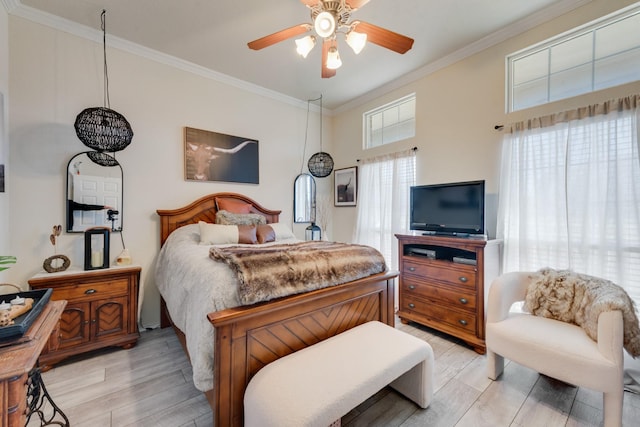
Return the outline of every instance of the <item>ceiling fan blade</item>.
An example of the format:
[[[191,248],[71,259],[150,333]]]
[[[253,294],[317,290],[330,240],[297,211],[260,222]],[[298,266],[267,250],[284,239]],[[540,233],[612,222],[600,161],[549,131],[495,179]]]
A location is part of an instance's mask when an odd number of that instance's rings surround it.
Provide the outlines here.
[[[324,39],[322,49],[322,78],[330,78],[336,75],[336,70],[327,68],[326,66],[328,54],[329,49],[336,43],[335,40]]]
[[[301,2],[302,3],[309,7],[315,6],[316,4],[320,2],[320,0],[300,0]]]
[[[367,34],[367,41],[394,51],[398,53],[403,54],[412,48],[414,40],[408,37],[369,23],[360,21],[355,21],[355,30],[358,32]]]
[[[363,6],[369,2],[369,0],[346,0],[346,3],[354,10],[361,8]]]
[[[311,28],[309,24],[300,24],[277,32],[255,40],[248,43],[248,47],[254,50],[259,50],[267,47],[290,38],[297,36],[306,32]]]

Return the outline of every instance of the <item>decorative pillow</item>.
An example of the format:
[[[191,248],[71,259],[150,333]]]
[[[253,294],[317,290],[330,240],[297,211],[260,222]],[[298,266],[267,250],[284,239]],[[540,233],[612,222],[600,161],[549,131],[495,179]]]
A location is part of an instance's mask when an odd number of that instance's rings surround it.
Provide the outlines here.
[[[268,225],[274,230],[275,234],[275,240],[277,241],[297,239],[291,229],[286,225],[282,223],[272,223]]]
[[[234,213],[224,210],[219,210],[216,215],[216,223],[226,225],[255,225],[266,224],[266,219],[263,215],[259,214],[241,213]]]
[[[269,225],[258,225],[256,232],[258,243],[262,244],[263,243],[272,242],[276,240],[276,235],[274,229]]]
[[[230,244],[238,242],[238,230],[237,226],[228,225],[212,224],[201,221],[199,222],[200,234],[200,244],[204,245],[221,244]]]
[[[255,225],[237,225],[238,233],[238,243],[247,244],[254,244],[258,243],[257,236],[257,229]]]
[[[257,243],[256,231],[256,227],[252,225],[232,225],[212,224],[200,221],[199,223],[200,233],[200,245],[235,244],[240,243],[249,244],[253,244]]]
[[[243,214],[247,214],[251,212],[252,205],[238,200],[226,198],[216,198],[215,201],[218,211],[225,210],[232,213]]]

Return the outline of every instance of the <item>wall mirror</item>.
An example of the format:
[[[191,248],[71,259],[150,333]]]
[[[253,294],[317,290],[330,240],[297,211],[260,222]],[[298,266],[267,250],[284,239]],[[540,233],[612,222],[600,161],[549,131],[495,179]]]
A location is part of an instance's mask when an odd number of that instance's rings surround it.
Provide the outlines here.
[[[123,174],[121,166],[114,157],[108,154],[94,151],[88,151],[76,155],[69,161],[67,169],[67,193],[66,228],[67,232],[81,232],[94,227],[107,227],[114,231],[122,231]]]
[[[316,187],[314,178],[310,174],[302,173],[295,178],[294,185],[294,222],[296,223],[315,222],[316,194]]]

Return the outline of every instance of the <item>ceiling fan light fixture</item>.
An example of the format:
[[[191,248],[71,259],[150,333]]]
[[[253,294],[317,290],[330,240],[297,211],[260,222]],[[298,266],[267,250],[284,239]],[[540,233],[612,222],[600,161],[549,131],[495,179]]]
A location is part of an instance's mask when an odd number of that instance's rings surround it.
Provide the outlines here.
[[[305,58],[307,57],[309,53],[314,47],[316,42],[316,37],[309,35],[302,38],[294,40],[297,46],[296,50],[298,54]]]
[[[367,39],[367,34],[357,32],[352,30],[347,33],[346,40],[347,44],[351,47],[355,54],[359,54],[365,46]]]
[[[308,56],[318,38],[322,38],[322,51],[321,74],[322,79],[334,77],[337,69],[343,64],[337,51],[337,33],[344,34],[347,43],[356,55],[360,53],[366,44],[370,42],[402,55],[412,48],[414,40],[408,37],[370,23],[352,19],[352,12],[357,11],[370,0],[299,0],[310,10],[310,22],[296,25],[247,43],[249,48],[253,50],[259,50],[283,41],[296,38],[297,51],[304,59]],[[311,30],[313,35],[305,37]]]
[[[321,37],[326,38],[331,36],[334,34],[336,27],[336,20],[335,16],[331,13],[327,11],[323,11],[316,16],[314,23],[314,29],[317,34]]]
[[[328,52],[327,55],[326,67],[333,70],[338,69],[342,64],[337,48],[333,47],[331,47]]]

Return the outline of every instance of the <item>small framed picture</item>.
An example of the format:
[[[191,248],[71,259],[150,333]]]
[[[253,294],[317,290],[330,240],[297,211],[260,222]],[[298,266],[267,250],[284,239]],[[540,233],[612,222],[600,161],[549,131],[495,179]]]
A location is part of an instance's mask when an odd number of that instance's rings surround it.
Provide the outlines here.
[[[334,206],[356,206],[357,202],[357,167],[351,167],[347,168],[334,170]]]

